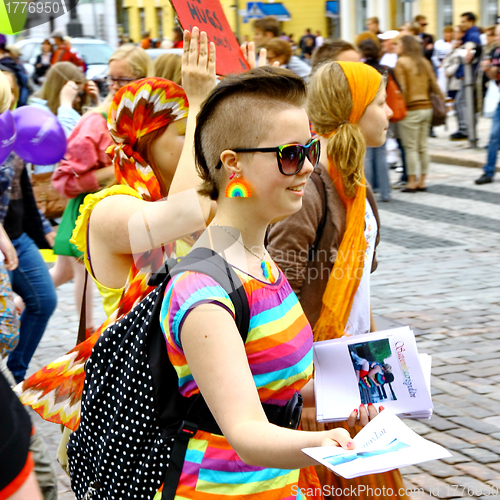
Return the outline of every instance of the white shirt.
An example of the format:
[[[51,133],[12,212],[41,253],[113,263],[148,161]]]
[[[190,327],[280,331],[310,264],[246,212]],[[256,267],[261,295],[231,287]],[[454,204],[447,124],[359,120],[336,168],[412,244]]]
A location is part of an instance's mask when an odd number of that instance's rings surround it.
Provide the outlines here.
[[[291,70],[294,73],[307,81],[308,78],[311,72],[311,67],[307,63],[303,61],[297,56],[292,55],[287,65],[283,66]]]
[[[380,61],[380,64],[383,65],[393,68],[395,67],[398,57],[398,55],[394,53],[388,53],[384,54]]]
[[[433,63],[436,67],[440,67],[445,57],[451,52],[452,48],[452,44],[441,39],[434,42],[434,52],[432,58]]]
[[[358,335],[370,332],[370,276],[375,248],[375,243],[378,230],[377,222],[374,215],[372,208],[368,200],[366,200],[365,217],[365,230],[364,232],[367,245],[362,277],[354,297],[349,317],[346,325],[345,334],[350,335]]]

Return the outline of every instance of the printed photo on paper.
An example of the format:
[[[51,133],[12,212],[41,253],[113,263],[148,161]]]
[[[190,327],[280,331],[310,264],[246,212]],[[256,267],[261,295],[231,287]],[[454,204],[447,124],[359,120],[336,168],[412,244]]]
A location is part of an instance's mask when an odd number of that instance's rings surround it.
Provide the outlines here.
[[[391,359],[393,356],[389,340],[385,339],[356,344],[352,344],[348,346],[350,356],[358,384],[358,388],[362,404],[377,403],[388,401],[394,401],[398,399],[393,387],[394,377],[392,370]]]

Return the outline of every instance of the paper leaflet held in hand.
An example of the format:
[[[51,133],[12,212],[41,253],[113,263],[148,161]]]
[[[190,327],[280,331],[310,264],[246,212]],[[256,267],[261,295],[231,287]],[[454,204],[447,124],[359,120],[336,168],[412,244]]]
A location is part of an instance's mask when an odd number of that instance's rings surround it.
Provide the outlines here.
[[[423,438],[414,432],[389,410],[384,410],[371,421],[354,437],[355,449],[351,451],[338,447],[331,446],[308,448],[303,449],[302,451],[337,474],[348,479],[369,474],[378,473],[427,461],[445,458],[453,456],[445,448]]]
[[[433,408],[430,392],[430,372],[431,358],[427,355],[419,355],[413,333],[407,326],[389,330],[314,343],[315,391],[317,418],[318,422],[330,422],[346,420],[352,412],[362,404],[371,404],[381,405],[401,417],[418,418],[431,418]]]

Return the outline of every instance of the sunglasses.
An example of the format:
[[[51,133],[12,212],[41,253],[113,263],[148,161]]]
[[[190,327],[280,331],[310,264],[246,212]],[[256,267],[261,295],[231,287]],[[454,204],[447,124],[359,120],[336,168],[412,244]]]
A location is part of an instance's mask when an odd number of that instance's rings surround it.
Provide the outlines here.
[[[299,173],[303,167],[306,157],[310,162],[314,168],[318,165],[320,157],[321,149],[319,138],[315,138],[310,140],[306,145],[296,144],[288,144],[276,147],[264,148],[255,148],[233,149],[234,152],[239,152],[243,153],[250,152],[276,153],[279,169],[282,174],[288,176],[294,175]],[[221,168],[223,162],[219,162],[216,168]]]

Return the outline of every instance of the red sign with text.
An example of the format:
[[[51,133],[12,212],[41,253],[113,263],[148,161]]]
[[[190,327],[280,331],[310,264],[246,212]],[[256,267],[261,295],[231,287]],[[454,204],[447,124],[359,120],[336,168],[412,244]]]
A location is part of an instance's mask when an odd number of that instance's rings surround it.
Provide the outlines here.
[[[248,65],[242,53],[237,40],[229,25],[219,0],[169,0],[177,14],[181,28],[191,31],[195,26],[207,33],[208,40],[214,42],[216,47],[216,73],[219,75],[225,75],[231,73],[239,73],[249,69]]]

